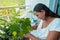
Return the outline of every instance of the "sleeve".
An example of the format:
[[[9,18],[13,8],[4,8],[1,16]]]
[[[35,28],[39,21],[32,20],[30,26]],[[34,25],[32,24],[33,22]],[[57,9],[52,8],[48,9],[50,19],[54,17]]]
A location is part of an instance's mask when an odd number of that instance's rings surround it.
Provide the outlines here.
[[[50,30],[51,31],[55,31],[60,32],[60,20],[56,20],[56,21],[52,23]]]
[[[29,33],[36,37],[40,36],[38,35],[39,33],[38,34],[37,30],[34,30]]]

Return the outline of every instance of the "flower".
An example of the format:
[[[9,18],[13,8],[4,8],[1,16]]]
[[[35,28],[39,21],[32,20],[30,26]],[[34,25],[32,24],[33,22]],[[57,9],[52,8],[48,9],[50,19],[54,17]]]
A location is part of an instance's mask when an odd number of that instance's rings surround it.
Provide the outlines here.
[[[11,34],[14,36],[18,35],[17,34],[17,32],[15,31]]]

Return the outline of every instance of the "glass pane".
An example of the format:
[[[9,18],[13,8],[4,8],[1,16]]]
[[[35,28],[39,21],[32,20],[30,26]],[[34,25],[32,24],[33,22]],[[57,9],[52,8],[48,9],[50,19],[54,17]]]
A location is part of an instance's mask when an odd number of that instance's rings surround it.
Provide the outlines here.
[[[0,0],[0,6],[15,6],[24,5],[25,4],[25,0]]]
[[[10,20],[10,16],[12,15],[16,16],[16,15],[20,16],[20,15],[25,9],[25,0],[0,0],[0,20],[2,18],[6,20]],[[23,5],[23,6],[22,7],[22,5]]]

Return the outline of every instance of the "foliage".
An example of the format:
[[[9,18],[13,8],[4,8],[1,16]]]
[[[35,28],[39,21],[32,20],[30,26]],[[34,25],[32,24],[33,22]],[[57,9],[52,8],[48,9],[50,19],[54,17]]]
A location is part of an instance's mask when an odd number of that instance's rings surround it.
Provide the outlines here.
[[[32,30],[32,28],[30,24],[30,19],[28,18],[18,18],[16,17],[20,16],[20,12],[18,11],[17,13],[16,11],[13,7],[13,10],[11,10],[8,12],[12,14],[8,14],[11,15],[9,17],[10,21],[8,21],[4,19],[0,18],[0,29],[3,33],[0,32],[1,37],[0,35],[0,37],[5,38],[9,37],[10,35],[12,38],[12,40],[14,40],[18,37],[22,38],[24,35]]]
[[[0,6],[15,6],[24,5],[25,4],[25,0],[0,0]]]

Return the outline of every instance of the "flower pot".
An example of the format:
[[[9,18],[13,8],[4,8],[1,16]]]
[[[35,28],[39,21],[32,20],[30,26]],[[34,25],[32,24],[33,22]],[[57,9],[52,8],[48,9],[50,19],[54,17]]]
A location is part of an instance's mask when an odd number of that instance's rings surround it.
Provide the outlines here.
[[[20,40],[29,40],[29,38],[24,37]]]

